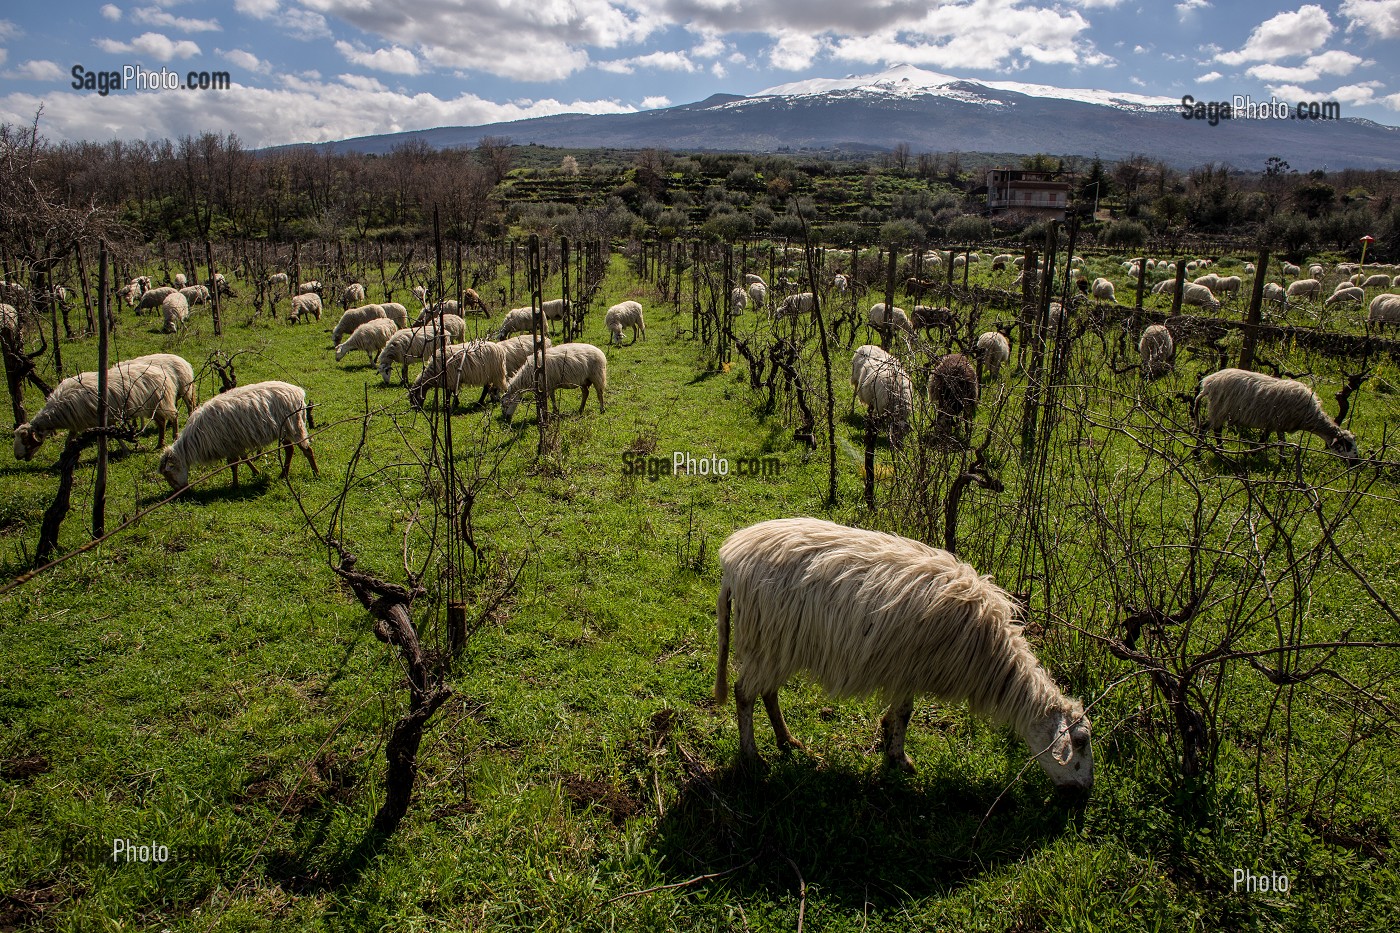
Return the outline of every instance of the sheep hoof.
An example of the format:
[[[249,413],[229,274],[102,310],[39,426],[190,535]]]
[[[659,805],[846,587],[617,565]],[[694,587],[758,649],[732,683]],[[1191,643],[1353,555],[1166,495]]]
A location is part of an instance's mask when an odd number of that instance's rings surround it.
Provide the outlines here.
[[[778,740],[778,747],[780,751],[786,753],[792,751],[805,751],[805,745],[799,740],[792,736],[788,736]]]

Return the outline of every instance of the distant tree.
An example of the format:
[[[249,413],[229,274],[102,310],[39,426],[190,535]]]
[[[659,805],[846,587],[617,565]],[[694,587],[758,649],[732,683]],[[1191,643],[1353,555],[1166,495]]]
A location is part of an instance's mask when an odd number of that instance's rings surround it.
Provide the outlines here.
[[[891,152],[891,163],[893,168],[901,175],[907,173],[911,157],[911,147],[909,143],[901,141],[894,146]]]
[[[908,219],[897,219],[885,222],[880,228],[878,238],[880,244],[887,247],[896,248],[915,242],[924,236],[924,231],[919,225]]]
[[[561,170],[564,175],[574,177],[578,176],[580,172],[579,166],[576,158],[571,155],[565,155],[561,161]]]
[[[1137,248],[1146,244],[1148,237],[1148,230],[1143,224],[1128,220],[1118,220],[1108,223],[1101,236],[1103,245],[1110,248]]]
[[[1294,189],[1292,197],[1295,204],[1311,219],[1331,210],[1336,197],[1335,188],[1327,182],[1325,173],[1319,171],[1309,172],[1305,182]]]
[[[505,136],[486,136],[479,140],[476,149],[478,156],[482,162],[492,173],[493,184],[498,184],[508,176],[513,162],[513,139]]]
[[[634,160],[634,177],[637,185],[652,198],[662,198],[667,188],[666,167],[666,154],[661,150],[650,148],[639,152]]]
[[[981,216],[968,214],[960,216],[951,222],[947,228],[947,238],[966,244],[977,244],[993,237],[992,225],[989,220]]]

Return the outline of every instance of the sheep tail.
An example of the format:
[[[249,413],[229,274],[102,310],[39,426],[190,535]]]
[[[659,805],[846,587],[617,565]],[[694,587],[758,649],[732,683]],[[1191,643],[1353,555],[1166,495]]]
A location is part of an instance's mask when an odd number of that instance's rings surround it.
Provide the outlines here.
[[[721,586],[717,604],[718,662],[714,695],[716,702],[723,704],[727,702],[729,690],[728,683],[728,662],[730,631],[730,601],[731,593],[729,584],[725,581]]]

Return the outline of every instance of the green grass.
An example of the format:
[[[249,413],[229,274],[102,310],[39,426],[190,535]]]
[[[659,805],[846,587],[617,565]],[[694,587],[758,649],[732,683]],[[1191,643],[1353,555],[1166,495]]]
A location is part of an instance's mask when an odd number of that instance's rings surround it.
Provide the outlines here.
[[[1027,749],[1010,730],[973,718],[960,706],[920,703],[909,738],[918,773],[891,776],[879,767],[879,700],[833,702],[803,678],[782,691],[790,725],[809,750],[780,757],[760,716],[766,774],[736,773],[733,709],[713,702],[716,549],[731,530],[767,518],[808,513],[875,527],[910,528],[908,460],[881,481],[878,512],[860,506],[861,417],[847,417],[849,352],[834,357],[840,504],[825,510],[826,452],[805,463],[786,408],[764,416],[741,361],[723,373],[684,334],[690,314],[675,315],[616,260],[594,308],[638,295],[647,307],[648,341],[609,351],[608,411],[562,391],[558,452],[536,464],[533,409],[523,404],[511,429],[469,404],[454,420],[462,470],[473,470],[477,450],[503,463],[474,506],[475,529],[497,583],[522,567],[517,587],[472,641],[450,682],[455,694],[424,739],[414,806],[396,836],[376,849],[364,840],[382,796],[383,740],[405,703],[401,665],[333,572],[272,461],[237,493],[224,472],[119,535],[1,598],[0,764],[0,923],[48,929],[791,929],[832,930],[1390,929],[1400,905],[1389,849],[1399,809],[1392,721],[1359,745],[1340,787],[1323,786],[1321,807],[1283,799],[1281,732],[1263,723],[1275,692],[1243,664],[1228,671],[1229,734],[1214,783],[1175,788],[1152,740],[1149,691],[1140,677],[1116,685],[1093,714],[1098,783],[1085,807],[1061,808],[1038,768],[1019,779]],[[366,569],[402,583],[400,546],[407,536],[415,569],[428,557],[428,529],[411,523],[425,486],[405,439],[422,452],[430,421],[354,356],[337,367],[328,348],[335,312],[311,327],[256,321],[235,301],[221,342],[201,310],[178,341],[124,310],[115,350],[123,358],[172,346],[198,364],[214,348],[257,350],[237,358],[241,383],[281,377],[305,386],[316,407],[318,479],[298,456],[290,484],[324,531],[368,406],[375,410],[340,534]],[[1115,472],[1145,464],[1130,435],[1068,424],[1051,459],[1056,494],[1043,503],[1057,586],[1037,591],[1031,639],[1070,693],[1097,696],[1129,670],[1057,620],[1107,633],[1115,617],[1107,582],[1111,562],[1081,530],[1085,464],[1105,466],[1102,492],[1138,489]],[[1026,477],[1008,440],[993,447],[1006,493],[970,493],[959,535],[978,566],[1011,586],[1027,517],[1016,508]],[[1073,359],[1092,415],[1149,434],[1158,417],[1183,418],[1170,394],[1190,390],[1206,356],[1140,394],[1136,376],[1113,376],[1087,337]],[[28,464],[0,461],[0,570],[9,578],[26,569],[55,480],[53,440]],[[1392,467],[1340,536],[1385,596],[1400,594]],[[1345,739],[1346,705],[1301,691],[1290,748],[1294,795],[1304,796]],[[1395,640],[1394,629],[1343,575],[1320,574],[1303,613],[1311,633]],[[623,452],[779,458],[777,478],[625,477]],[[165,495],[150,434],[112,465],[108,526]],[[1371,450],[1398,413],[1383,370],[1357,402],[1352,428]],[[1129,505],[1147,531],[1171,538],[1181,493],[1161,482]],[[65,551],[87,540],[93,454],[86,454],[61,544]],[[1262,897],[1231,892],[1233,868],[1288,871],[1292,892]],[[1393,696],[1394,663],[1353,653],[1333,662],[1343,672]],[[113,838],[168,845],[173,857],[161,865],[112,864]],[[1276,348],[1279,356],[1317,375],[1324,400],[1341,383],[1338,364]],[[434,647],[441,636],[437,563],[417,621]],[[1292,460],[1271,451],[1243,458],[1252,475],[1288,477]],[[1238,458],[1205,454],[1198,470],[1226,489]],[[1301,461],[1310,478],[1338,472],[1314,437]],[[91,368],[96,349],[89,339],[63,345],[66,369]],[[997,431],[1018,434],[1019,376]],[[601,311],[590,316],[585,340],[605,346]],[[1262,793],[1256,793],[1255,750],[1262,748]],[[945,467],[962,453],[930,455]]]

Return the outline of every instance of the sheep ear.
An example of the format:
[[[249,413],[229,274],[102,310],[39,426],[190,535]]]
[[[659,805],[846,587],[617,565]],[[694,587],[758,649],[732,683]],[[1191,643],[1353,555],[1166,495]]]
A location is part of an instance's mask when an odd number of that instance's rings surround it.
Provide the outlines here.
[[[1055,722],[1056,735],[1050,747],[1050,754],[1057,764],[1063,766],[1068,764],[1072,757],[1073,750],[1070,731],[1067,724],[1063,718],[1057,716]]]

